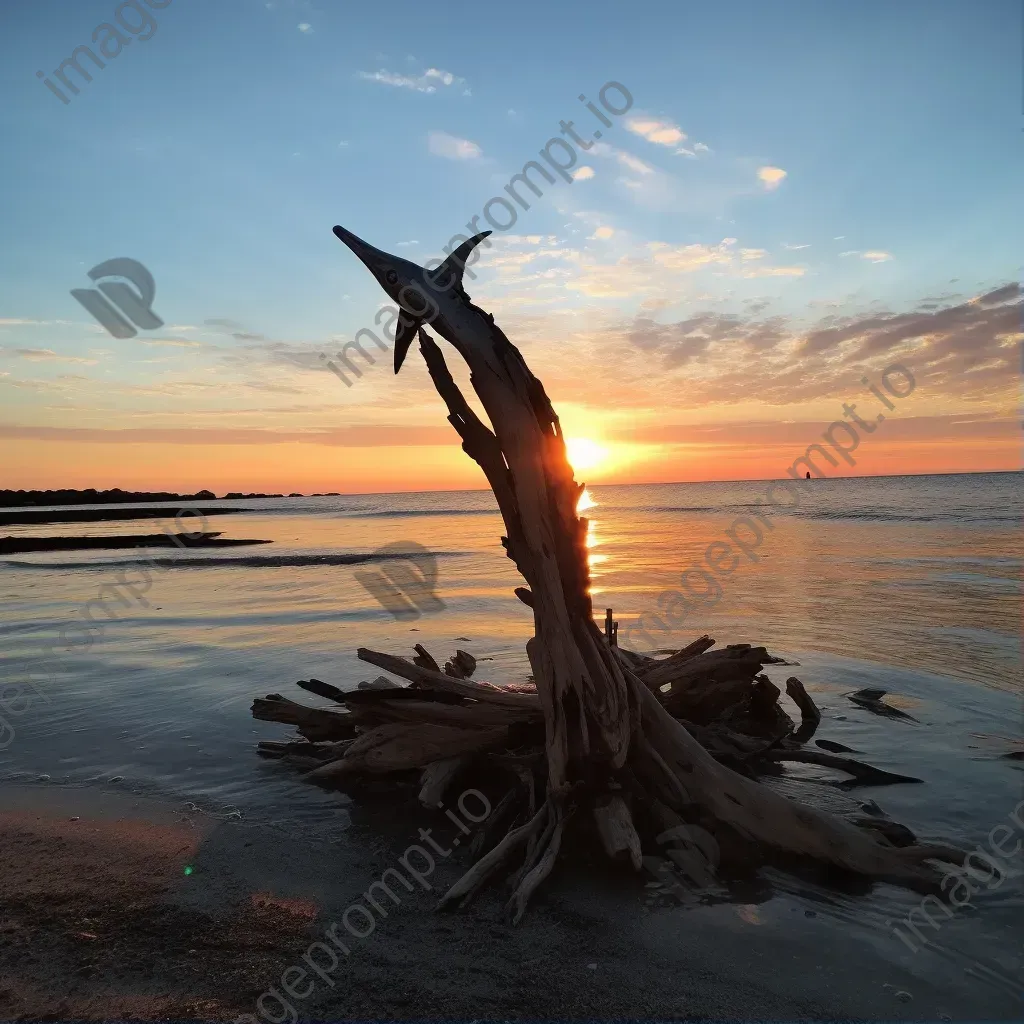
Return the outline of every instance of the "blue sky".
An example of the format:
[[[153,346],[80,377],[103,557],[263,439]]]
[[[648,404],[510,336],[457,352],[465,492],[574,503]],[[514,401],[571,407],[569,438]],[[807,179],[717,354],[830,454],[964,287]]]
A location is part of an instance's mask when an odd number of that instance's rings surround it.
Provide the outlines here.
[[[953,303],[1019,278],[1021,8],[1012,2],[684,3],[352,4],[282,0],[175,0],[150,13],[157,26],[148,40],[135,39],[65,106],[40,82],[122,6],[112,0],[35,0],[4,5],[0,66],[4,245],[0,254],[0,370],[7,426],[110,429],[236,426],[240,429],[312,429],[311,409],[336,425],[411,426],[426,401],[423,375],[398,386],[378,368],[349,393],[316,365],[315,355],[370,323],[383,298],[368,274],[330,233],[339,222],[380,247],[425,262],[571,119],[583,136],[598,124],[577,97],[616,79],[629,89],[635,104],[578,163],[593,172],[549,187],[485,255],[470,294],[488,303],[515,339],[537,339],[540,370],[570,378],[582,355],[594,363],[596,392],[614,392],[615,371],[600,355],[602,338],[689,322],[697,313],[784,321],[792,337],[829,317],[903,312],[933,299]],[[117,255],[140,259],[157,279],[155,310],[169,326],[146,340],[115,341],[98,329],[69,295],[93,265]],[[678,333],[683,348],[662,354],[669,369],[688,367],[702,381],[718,373],[712,350]],[[964,396],[948,383],[925,413],[949,413]],[[834,383],[794,398],[810,414],[837,391]],[[731,396],[710,389],[705,402],[720,420]],[[398,395],[406,403],[397,419],[384,412]],[[586,405],[584,395],[566,390],[566,402]]]

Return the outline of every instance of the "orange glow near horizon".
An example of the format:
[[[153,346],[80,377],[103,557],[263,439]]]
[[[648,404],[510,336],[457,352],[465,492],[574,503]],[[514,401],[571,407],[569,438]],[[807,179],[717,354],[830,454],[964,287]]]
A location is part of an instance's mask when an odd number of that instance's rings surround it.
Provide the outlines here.
[[[301,492],[380,493],[384,492],[488,489],[484,475],[455,443],[442,445],[350,447],[302,443],[217,445],[9,439],[0,448],[0,486],[11,489],[110,488],[190,494],[205,488],[220,496],[230,491],[277,493]],[[695,444],[650,444],[614,441],[603,444],[573,442],[577,479],[590,485],[728,480],[755,480],[784,477],[789,466],[820,433],[808,428],[807,439],[799,443],[738,443],[723,429],[720,442]],[[1021,446],[1016,431],[1009,426],[987,437],[884,438],[881,431],[864,440],[855,454],[856,465],[824,466],[829,477],[1004,471],[1021,469]],[[583,479],[581,452],[597,459]]]

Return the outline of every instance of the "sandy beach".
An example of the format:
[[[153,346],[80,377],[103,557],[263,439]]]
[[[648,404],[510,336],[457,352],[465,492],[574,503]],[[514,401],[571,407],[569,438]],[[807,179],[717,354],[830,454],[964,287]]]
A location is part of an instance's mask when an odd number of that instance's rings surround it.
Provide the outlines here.
[[[773,894],[770,884],[751,885],[747,902],[681,908],[645,881],[611,873],[585,855],[555,879],[523,927],[510,928],[495,897],[483,899],[465,914],[434,913],[437,890],[457,876],[457,861],[443,862],[429,879],[434,888],[408,895],[366,940],[351,941],[351,954],[319,978],[308,998],[288,1000],[300,1019],[488,1019],[593,1018],[850,1020],[1020,1019],[1013,994],[990,990],[979,1003],[979,979],[963,970],[938,970],[929,952],[894,964],[861,933],[819,913],[822,894]],[[281,987],[282,974],[301,959],[416,836],[415,813],[399,825],[383,807],[357,816],[349,842],[323,842],[285,830],[225,820],[149,799],[45,784],[0,789],[0,821],[5,839],[0,860],[5,880],[0,931],[0,1018],[19,1020],[57,1019],[228,1020],[255,1012],[258,998]],[[262,1002],[268,1020],[293,1020],[288,1007],[271,995]]]

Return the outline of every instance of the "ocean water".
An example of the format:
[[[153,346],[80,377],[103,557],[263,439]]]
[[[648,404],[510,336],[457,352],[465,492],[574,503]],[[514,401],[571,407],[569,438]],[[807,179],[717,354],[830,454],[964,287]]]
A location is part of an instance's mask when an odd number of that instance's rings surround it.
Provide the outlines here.
[[[313,676],[346,688],[380,673],[355,658],[360,645],[406,655],[420,642],[441,662],[462,647],[480,659],[477,677],[500,683],[525,679],[532,614],[511,593],[522,582],[500,545],[501,521],[489,491],[392,494],[222,502],[247,511],[208,519],[225,537],[270,540],[261,546],[156,553],[162,568],[142,570],[133,551],[31,553],[0,558],[0,673],[5,684],[36,682],[30,704],[7,693],[0,780],[32,781],[42,774],[74,785],[121,786],[253,820],[336,834],[346,827],[345,798],[302,784],[284,766],[255,757],[256,740],[285,738],[286,728],[250,719],[249,702],[272,691],[315,704],[293,681]],[[845,743],[879,766],[922,778],[926,785],[858,790],[922,834],[976,844],[1021,801],[1022,764],[1000,756],[1021,746],[1021,477],[1020,473],[799,481],[769,497],[770,481],[591,487],[587,511],[595,616],[613,607],[623,644],[639,649],[679,647],[706,631],[721,643],[759,643],[800,666],[771,668],[777,683],[796,673],[814,695],[825,715],[819,735]],[[1021,964],[1017,936],[1023,900],[1019,879],[984,896],[985,914],[965,913],[942,930],[942,955],[1004,987]],[[365,560],[384,546],[420,544],[436,571],[435,602],[413,594],[424,611],[396,619],[356,575],[388,573],[395,563]],[[829,896],[836,919],[855,918],[895,955],[910,955],[880,923],[907,912],[911,897],[883,885],[855,908]],[[917,723],[882,720],[852,705],[842,694],[867,685],[885,687]],[[153,520],[7,528],[11,535],[156,533]],[[83,609],[125,570],[145,604],[106,602],[113,619],[96,610],[91,644],[84,644]]]

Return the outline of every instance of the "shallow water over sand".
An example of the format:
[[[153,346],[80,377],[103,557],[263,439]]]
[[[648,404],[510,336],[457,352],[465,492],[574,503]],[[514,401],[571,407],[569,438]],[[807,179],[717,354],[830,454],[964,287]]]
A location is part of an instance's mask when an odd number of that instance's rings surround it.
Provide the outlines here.
[[[634,647],[676,647],[707,631],[721,643],[751,642],[801,664],[769,671],[777,682],[798,674],[824,711],[819,737],[841,741],[880,767],[925,779],[925,784],[856,790],[923,835],[976,844],[1021,800],[1022,766],[999,756],[1021,746],[1019,474],[800,482],[800,504],[791,510],[765,505],[768,482],[590,488],[591,550],[597,617],[610,604]],[[529,671],[523,645],[533,631],[530,613],[511,593],[521,581],[498,543],[502,525],[488,491],[239,501],[248,512],[209,520],[226,537],[269,539],[272,545],[216,551],[160,551],[143,604],[114,605],[115,619],[97,613],[92,647],[59,647],[55,674],[34,677],[46,698],[7,718],[15,734],[0,756],[0,779],[115,786],[197,804],[219,815],[237,809],[246,820],[301,826],[325,837],[342,835],[348,822],[344,799],[301,784],[290,771],[253,755],[257,739],[284,738],[284,728],[250,719],[251,698],[275,691],[298,698],[293,681],[313,676],[347,688],[379,673],[355,659],[358,645],[405,653],[418,641],[440,659],[463,647],[481,660],[476,676],[497,682],[523,680]],[[1010,879],[943,924],[935,950],[912,955],[884,923],[904,917],[916,900],[886,885],[849,897],[772,876],[778,900],[759,907],[762,922],[797,904],[863,933],[892,959],[922,957],[972,971],[1004,991],[1020,966],[1021,879]],[[128,551],[18,555],[0,562],[0,665],[5,681],[16,682],[39,670],[42,641],[80,640],[81,609],[126,566],[138,581],[138,556]],[[396,621],[357,580],[352,557],[411,540],[435,553],[442,611]],[[919,722],[881,720],[841,696],[862,686],[881,686]],[[12,528],[30,535],[150,533],[149,521]],[[717,541],[731,541],[736,564],[711,577],[706,550]],[[646,637],[626,627],[643,613]]]

